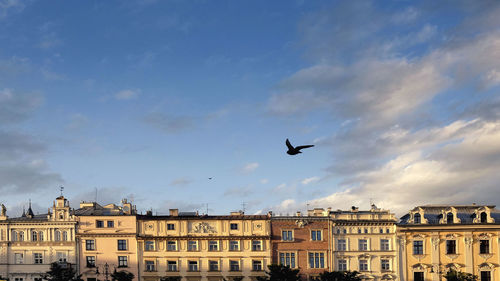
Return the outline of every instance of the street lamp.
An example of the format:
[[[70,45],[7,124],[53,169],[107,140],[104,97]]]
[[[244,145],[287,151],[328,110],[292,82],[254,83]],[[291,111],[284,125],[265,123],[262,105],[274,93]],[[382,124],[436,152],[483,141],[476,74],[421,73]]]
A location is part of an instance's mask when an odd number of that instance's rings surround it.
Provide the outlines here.
[[[105,281],[109,281],[109,275],[111,275],[111,272],[109,270],[109,266],[107,262],[106,262],[103,267],[104,271],[103,273],[105,277]],[[96,275],[100,275],[99,269],[100,268],[96,266]],[[116,267],[114,267],[114,273],[116,273]]]

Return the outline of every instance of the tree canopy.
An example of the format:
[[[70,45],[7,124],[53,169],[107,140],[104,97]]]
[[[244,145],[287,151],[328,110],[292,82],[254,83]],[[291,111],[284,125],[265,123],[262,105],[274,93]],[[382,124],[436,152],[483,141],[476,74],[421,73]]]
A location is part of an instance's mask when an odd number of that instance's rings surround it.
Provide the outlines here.
[[[50,269],[46,274],[41,277],[44,279],[50,281],[84,281],[81,277],[81,275],[77,275],[75,270],[73,268],[70,263],[63,264],[59,264],[61,263],[54,262],[53,264],[52,262]]]
[[[460,272],[453,269],[451,269],[442,277],[446,278],[447,281],[476,281],[478,278],[478,276],[468,273]]]
[[[115,271],[115,272],[111,274],[112,281],[131,281],[133,280],[135,276],[131,273],[126,271]]]
[[[270,270],[265,272],[267,276],[263,277],[257,277],[257,281],[300,281],[299,270],[297,269],[291,269],[290,267],[281,265],[271,264],[273,265],[268,265],[268,270]]]

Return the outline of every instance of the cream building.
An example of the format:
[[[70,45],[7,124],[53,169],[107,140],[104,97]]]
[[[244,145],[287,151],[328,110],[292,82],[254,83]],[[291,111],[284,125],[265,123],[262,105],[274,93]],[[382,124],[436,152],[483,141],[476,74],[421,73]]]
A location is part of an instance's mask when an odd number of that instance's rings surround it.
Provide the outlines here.
[[[138,246],[140,259],[139,268],[141,275],[141,281],[156,281],[165,276],[182,276],[182,281],[199,280],[203,281],[241,278],[245,281],[255,280],[255,276],[263,276],[267,265],[271,263],[270,252],[270,228],[269,217],[265,215],[245,215],[239,212],[234,212],[227,216],[219,216],[199,215],[195,213],[179,213],[177,209],[172,209],[169,216],[158,216],[146,215],[138,216]]]
[[[493,206],[465,205],[428,205],[426,206],[418,206],[402,217],[398,227],[398,235],[400,243],[400,250],[402,269],[400,273],[402,281],[434,281],[445,280],[442,276],[451,268],[479,276],[479,281],[500,281],[500,250],[499,246],[500,232],[500,211]]]
[[[2,210],[0,216],[0,274],[2,278],[8,278],[12,281],[41,281],[41,275],[47,272],[50,268],[50,264],[54,262],[60,262],[68,266],[75,266],[76,260],[75,226],[76,222],[74,217],[71,213],[69,203],[62,195],[56,199],[48,214],[35,215],[30,206],[27,212],[20,217],[14,218],[9,218],[6,213],[6,209],[2,204]]]
[[[387,210],[380,209],[373,205],[371,209],[366,211],[360,211],[355,207],[348,211],[339,210],[330,212],[333,234],[332,244],[333,254],[333,264],[331,268],[336,271],[343,271],[347,270],[360,272],[363,279],[376,281],[381,280],[398,280],[398,271],[399,265],[397,257],[396,224],[397,221],[394,214]]]
[[[75,210],[75,215],[78,222],[77,239],[79,274],[80,273],[85,281],[111,280],[110,274],[115,271],[126,271],[134,274],[135,280],[139,280],[138,264],[137,259],[137,241],[136,236],[137,232],[136,223],[136,208],[124,198],[121,206],[110,204],[102,206],[94,202],[82,202],[79,209]]]

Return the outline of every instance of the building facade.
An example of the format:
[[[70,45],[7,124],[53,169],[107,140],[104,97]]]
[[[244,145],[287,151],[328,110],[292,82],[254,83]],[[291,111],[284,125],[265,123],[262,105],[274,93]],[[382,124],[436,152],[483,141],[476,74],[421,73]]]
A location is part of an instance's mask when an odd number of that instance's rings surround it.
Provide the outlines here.
[[[400,243],[400,250],[402,269],[400,273],[402,281],[437,281],[444,280],[443,275],[450,269],[470,273],[478,276],[480,281],[500,281],[500,273],[498,269],[500,262],[500,249],[499,245],[500,231],[500,211],[493,206],[463,205],[428,205],[415,207],[409,213],[402,217],[398,227],[398,236]]]
[[[30,205],[26,213],[23,211],[22,217],[9,218],[6,213],[6,209],[2,204],[2,210],[0,216],[0,276],[11,281],[42,281],[42,275],[50,269],[50,264],[54,262],[59,262],[69,266],[75,266],[76,262],[76,245],[75,241],[76,221],[70,209],[69,203],[63,196],[59,196],[54,202],[52,207],[47,214],[34,215]]]
[[[78,263],[79,273],[85,281],[107,280],[111,280],[111,275],[115,270],[129,272],[135,275],[134,280],[139,280],[137,240],[136,237],[137,233],[136,208],[124,198],[121,205],[110,204],[102,206],[94,202],[82,202],[79,209],[75,210],[75,214],[78,224],[77,235]]]
[[[300,275],[302,280],[309,280],[318,277],[320,273],[331,270],[331,235],[329,215],[329,210],[325,210],[320,208],[308,211],[307,215],[302,215],[299,211],[293,216],[271,216],[272,240],[272,259],[274,264],[282,264],[300,270]]]
[[[154,216],[150,214],[138,216],[138,230],[139,270],[143,281],[158,281],[161,277],[176,276],[181,277],[182,281],[195,280],[208,281],[225,279],[230,280],[242,278],[246,281],[255,280],[257,276],[263,276],[265,267],[271,263],[270,253],[270,230],[269,217],[265,215],[245,215],[240,212],[234,212],[227,216],[219,216],[199,215],[195,213],[179,213],[177,209],[172,209],[169,216]]]
[[[398,280],[398,271],[399,267],[396,236],[396,224],[397,220],[394,214],[387,210],[380,209],[373,205],[371,209],[366,211],[361,211],[354,207],[348,211],[339,210],[330,212],[330,216],[332,225],[333,255],[333,262],[332,271],[358,271],[364,280]]]

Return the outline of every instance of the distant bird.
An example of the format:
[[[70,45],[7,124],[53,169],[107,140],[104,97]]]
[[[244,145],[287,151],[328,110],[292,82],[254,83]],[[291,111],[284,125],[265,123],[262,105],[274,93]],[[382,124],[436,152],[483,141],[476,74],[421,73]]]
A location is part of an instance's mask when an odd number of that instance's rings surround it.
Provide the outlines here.
[[[299,151],[302,149],[303,149],[315,146],[313,145],[306,145],[294,147],[291,145],[288,139],[286,139],[286,144],[288,148],[287,154],[291,155],[295,155],[303,152]]]
[[[207,178],[210,180],[213,178],[211,177]]]

